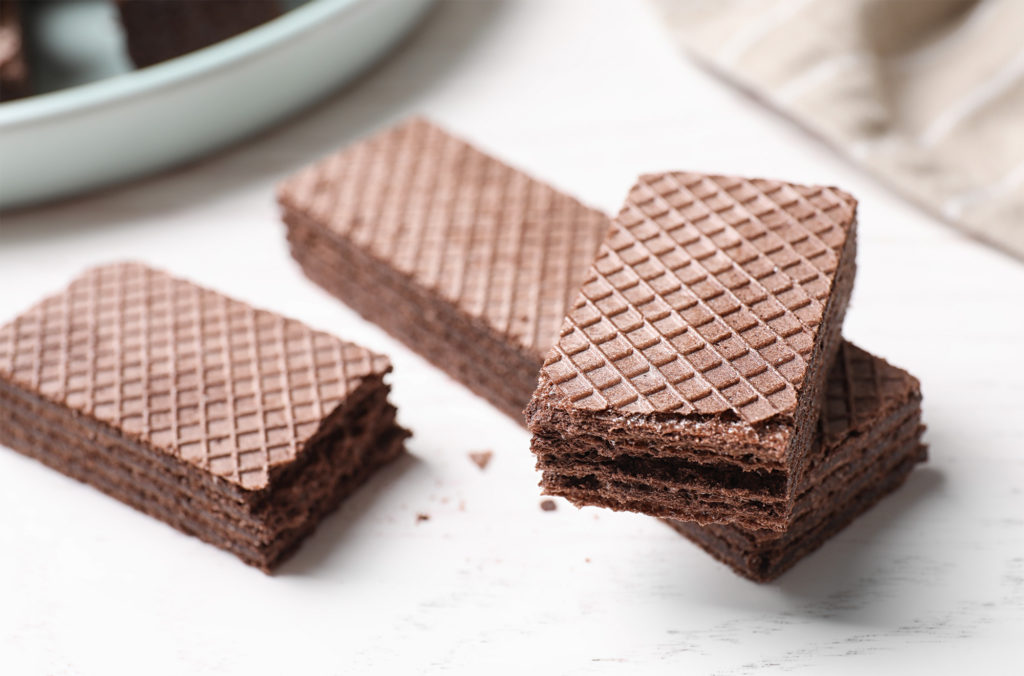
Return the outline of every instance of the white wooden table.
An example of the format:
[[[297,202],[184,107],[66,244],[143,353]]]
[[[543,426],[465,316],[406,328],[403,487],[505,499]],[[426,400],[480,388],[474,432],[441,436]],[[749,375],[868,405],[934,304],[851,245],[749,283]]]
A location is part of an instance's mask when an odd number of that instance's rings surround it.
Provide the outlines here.
[[[1024,673],[1024,567],[1024,266],[930,219],[796,128],[677,56],[645,4],[538,2],[511,5],[459,2],[440,6],[408,45],[346,93],[243,147],[174,173],[73,202],[3,217],[0,229],[0,319],[6,320],[89,265],[116,259],[140,259],[393,355],[395,397],[403,423],[414,430],[410,458],[385,470],[329,520],[277,576],[270,577],[13,452],[0,451],[0,672],[9,674],[266,673],[691,673],[741,674],[766,671],[809,673]],[[739,173],[839,184],[861,199],[859,275],[845,330],[847,337],[917,374],[923,383],[931,460],[903,488],[773,585],[759,586],[737,577],[653,518],[569,506],[542,512],[526,432],[303,278],[288,256],[271,191],[276,181],[309,160],[413,112],[427,114],[495,153],[609,211],[615,211],[636,173],[674,168]],[[485,449],[496,452],[486,472],[470,462],[466,452]]]

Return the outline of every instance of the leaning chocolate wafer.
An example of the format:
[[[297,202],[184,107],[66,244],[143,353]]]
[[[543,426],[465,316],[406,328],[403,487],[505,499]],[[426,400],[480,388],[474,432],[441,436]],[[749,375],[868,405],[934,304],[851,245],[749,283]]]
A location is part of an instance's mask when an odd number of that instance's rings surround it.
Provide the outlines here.
[[[926,459],[926,448],[921,442],[921,395],[918,381],[911,375],[850,344],[844,343],[828,378],[822,414],[804,478],[800,481],[792,525],[783,533],[767,530],[746,530],[729,525],[702,525],[670,520],[673,527],[745,577],[762,582],[776,578],[901,484],[916,464]]]
[[[734,523],[747,528],[787,529],[820,409],[822,384],[840,341],[840,328],[854,278],[856,201],[840,189],[676,172],[640,177],[608,233],[543,367],[527,415],[545,492],[566,497],[578,505],[595,505],[702,523]],[[567,467],[585,467],[572,476]]]
[[[269,571],[298,546],[320,521],[375,470],[400,454],[408,432],[397,426],[384,377],[392,369],[388,360],[363,348],[138,264],[127,263],[95,268],[0,329],[0,442],[189,533],[238,555],[245,562]]]
[[[544,356],[557,337],[560,322],[607,228],[607,216],[489,156],[422,119],[414,119],[350,147],[294,175],[282,184],[279,195],[292,252],[307,276],[520,422]]]

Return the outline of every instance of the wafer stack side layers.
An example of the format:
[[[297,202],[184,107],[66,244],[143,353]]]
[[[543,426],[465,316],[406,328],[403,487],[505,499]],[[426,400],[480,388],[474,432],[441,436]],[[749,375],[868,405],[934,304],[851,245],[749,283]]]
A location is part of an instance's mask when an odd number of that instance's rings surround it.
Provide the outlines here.
[[[789,525],[821,405],[824,380],[840,342],[840,331],[855,272],[856,201],[838,189],[765,180],[677,172],[640,177],[608,233],[544,365],[526,416],[545,491],[583,505],[594,505],[701,523],[733,523],[741,527],[784,531]],[[602,470],[574,478],[545,469],[583,459]]]
[[[817,548],[877,502],[900,486],[915,466],[926,459],[926,448],[922,442],[921,399],[920,384],[912,375],[844,341],[826,383],[825,398],[814,444],[809,456],[807,470],[799,487],[792,523],[783,533],[765,529],[749,530],[730,525],[715,524],[703,526],[694,523],[669,520],[670,525],[743,576],[761,582],[773,580]]]

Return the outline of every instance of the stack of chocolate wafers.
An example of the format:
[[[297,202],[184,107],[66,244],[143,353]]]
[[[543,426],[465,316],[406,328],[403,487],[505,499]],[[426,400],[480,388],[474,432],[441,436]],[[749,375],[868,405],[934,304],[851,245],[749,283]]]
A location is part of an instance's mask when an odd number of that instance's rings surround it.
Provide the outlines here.
[[[912,376],[841,340],[841,326],[855,275],[856,201],[840,189],[678,172],[641,177],[614,220],[482,153],[423,120],[413,120],[327,158],[287,180],[278,192],[293,254],[309,277],[518,420],[524,406],[545,491],[580,504],[630,510],[668,519],[675,528],[742,574],[757,580],[771,580],[897,486],[926,453],[920,441],[920,386]]]
[[[841,325],[854,280],[856,201],[834,188],[686,173],[642,176],[628,196],[588,272],[541,372],[527,415],[544,488],[575,503],[635,511],[669,519],[675,528],[742,574],[757,580],[771,580],[901,483],[911,468],[926,456],[920,436],[920,386],[913,377],[841,340]]]
[[[375,470],[400,454],[408,433],[397,425],[384,378],[391,368],[387,357],[138,264],[115,264],[88,271],[61,293],[44,300],[0,329],[0,443],[41,461],[183,531],[232,552],[249,564],[268,571],[294,550],[316,525]]]

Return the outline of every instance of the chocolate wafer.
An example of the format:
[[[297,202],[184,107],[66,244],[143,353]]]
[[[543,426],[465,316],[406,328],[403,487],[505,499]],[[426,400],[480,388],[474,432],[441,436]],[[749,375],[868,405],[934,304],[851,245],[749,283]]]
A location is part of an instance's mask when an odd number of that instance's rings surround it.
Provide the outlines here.
[[[278,194],[292,252],[307,276],[519,422],[532,391],[545,354],[556,339],[560,322],[609,225],[606,215],[489,156],[422,119],[413,119],[343,150],[297,173],[282,184]]]
[[[850,344],[844,343],[828,378],[822,413],[798,496],[791,525],[783,534],[769,530],[746,530],[729,525],[701,525],[678,521],[668,521],[674,528],[745,577],[761,582],[776,578],[901,484],[916,464],[926,459],[926,448],[921,442],[921,396],[919,383],[913,376]]]
[[[25,53],[24,32],[19,3],[15,0],[0,0],[0,102],[22,97],[29,93],[28,70]]]
[[[95,268],[0,329],[0,442],[189,533],[238,555],[245,562],[268,571],[290,554],[321,520],[378,468],[401,454],[408,433],[397,425],[384,377],[392,369],[387,357],[139,264],[126,263]]]
[[[765,180],[677,172],[641,177],[618,214],[543,366],[527,415],[545,491],[583,505],[594,505],[701,523],[734,523],[744,528],[787,529],[821,405],[821,387],[840,341],[840,330],[854,275],[856,200],[838,189]],[[590,471],[571,477],[549,468],[586,465]]]
[[[127,50],[133,63],[140,68],[161,62],[219,42],[262,24],[281,15],[279,0],[116,0],[125,34]]]

